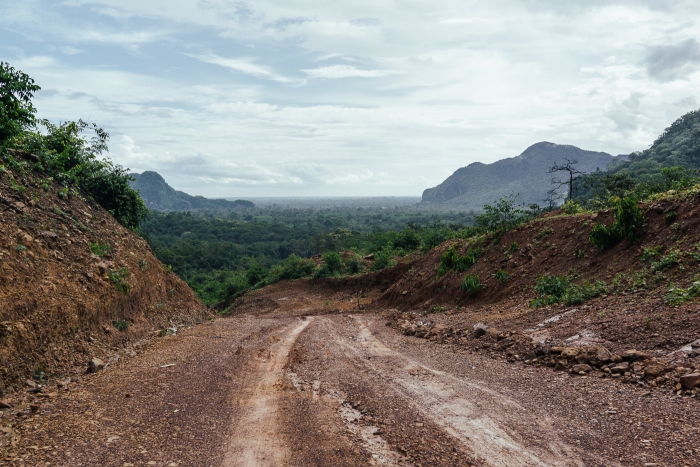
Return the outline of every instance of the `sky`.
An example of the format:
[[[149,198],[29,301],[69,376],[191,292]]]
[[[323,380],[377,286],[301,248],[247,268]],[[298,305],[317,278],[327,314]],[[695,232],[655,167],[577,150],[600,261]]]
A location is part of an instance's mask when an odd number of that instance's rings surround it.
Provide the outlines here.
[[[156,170],[176,189],[210,197],[321,196],[419,196],[465,165],[517,156],[533,143],[548,141],[618,155],[646,149],[663,130],[684,113],[700,108],[700,13],[696,1],[622,0],[497,0],[365,1],[258,0],[254,2],[221,0],[0,0],[0,59],[27,73],[43,88],[34,97],[39,116],[55,122],[82,119],[96,123],[111,134],[109,157],[133,171]]]

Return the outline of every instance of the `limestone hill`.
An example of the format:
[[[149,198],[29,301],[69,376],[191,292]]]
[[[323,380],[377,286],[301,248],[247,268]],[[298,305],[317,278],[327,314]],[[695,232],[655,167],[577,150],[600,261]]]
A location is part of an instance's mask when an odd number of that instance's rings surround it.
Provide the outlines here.
[[[163,211],[200,211],[204,210],[219,211],[241,210],[254,207],[253,202],[242,200],[229,201],[222,199],[210,199],[200,196],[192,196],[186,193],[174,189],[168,185],[161,175],[152,171],[146,171],[141,174],[131,174],[136,180],[130,183],[133,188],[139,191],[148,208]]]
[[[563,163],[565,158],[578,161],[577,169],[586,172],[592,172],[598,169],[604,170],[616,157],[603,152],[586,151],[570,145],[559,145],[547,142],[540,142],[529,147],[519,156],[500,160],[491,164],[476,162],[459,169],[438,186],[424,190],[422,204],[444,204],[457,206],[468,209],[481,210],[485,204],[491,204],[500,197],[513,193],[520,194],[519,201],[527,204],[534,203],[542,203],[551,187],[551,175],[547,170],[555,163]]]

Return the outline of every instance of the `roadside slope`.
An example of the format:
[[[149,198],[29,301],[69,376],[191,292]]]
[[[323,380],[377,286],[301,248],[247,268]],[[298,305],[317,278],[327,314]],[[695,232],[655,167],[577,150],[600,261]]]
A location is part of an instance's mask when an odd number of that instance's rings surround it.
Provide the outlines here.
[[[84,367],[91,357],[103,357],[114,349],[176,322],[191,323],[202,319],[207,310],[186,284],[173,274],[166,271],[142,238],[122,226],[98,204],[66,189],[35,172],[15,173],[9,170],[0,175],[0,357],[0,395],[23,386],[25,380],[44,375],[64,375],[75,366]],[[129,327],[120,332],[114,325],[115,321],[119,327]]]

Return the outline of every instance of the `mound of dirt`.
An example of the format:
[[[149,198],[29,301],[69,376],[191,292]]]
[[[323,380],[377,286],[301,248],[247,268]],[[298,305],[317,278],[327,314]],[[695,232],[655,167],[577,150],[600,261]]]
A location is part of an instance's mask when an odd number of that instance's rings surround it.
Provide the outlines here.
[[[89,358],[111,354],[118,348],[173,325],[202,321],[207,309],[184,282],[163,267],[142,238],[118,224],[111,215],[94,202],[69,191],[34,172],[21,174],[9,172],[0,175],[0,362],[0,395],[19,388],[34,377],[65,375],[76,367],[86,368]]]

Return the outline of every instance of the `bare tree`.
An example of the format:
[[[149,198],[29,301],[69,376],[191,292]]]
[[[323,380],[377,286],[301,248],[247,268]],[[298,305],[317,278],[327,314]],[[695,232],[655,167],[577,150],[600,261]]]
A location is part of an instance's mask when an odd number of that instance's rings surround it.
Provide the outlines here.
[[[568,200],[572,200],[573,184],[574,179],[581,175],[585,175],[585,172],[579,170],[574,166],[579,163],[576,160],[572,161],[565,157],[565,163],[561,164],[556,163],[549,169],[548,173],[567,172],[569,178],[564,180],[553,177],[551,183],[556,186],[548,192],[548,197],[546,201],[553,202],[557,199],[561,199],[561,197],[556,198],[555,194],[560,193],[559,190],[562,186],[568,185]]]

